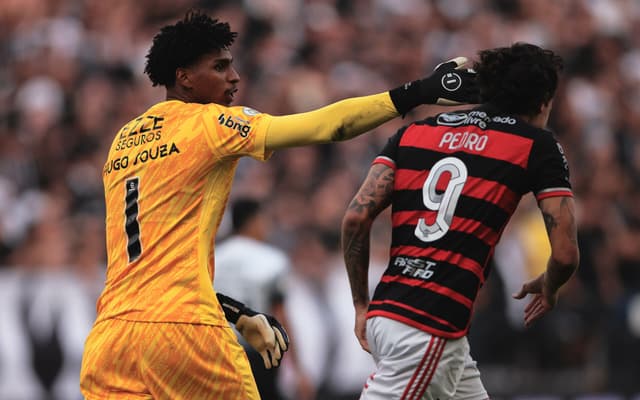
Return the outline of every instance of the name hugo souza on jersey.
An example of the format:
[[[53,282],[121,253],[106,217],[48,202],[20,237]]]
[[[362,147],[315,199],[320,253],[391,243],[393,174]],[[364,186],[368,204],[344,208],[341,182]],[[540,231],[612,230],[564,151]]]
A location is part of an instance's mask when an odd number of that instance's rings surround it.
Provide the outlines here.
[[[163,144],[139,151],[135,156],[130,159],[128,155],[112,159],[108,159],[103,168],[103,174],[107,175],[114,171],[117,171],[126,169],[131,165],[136,165],[139,163],[144,163],[158,159],[161,159],[170,156],[175,153],[178,154],[181,152],[175,142],[168,144]],[[134,160],[131,163],[130,160]]]
[[[218,117],[218,121],[220,125],[237,130],[242,138],[247,137],[251,129],[251,126],[249,122],[238,117],[237,116],[227,115],[225,119],[225,113],[221,113]]]

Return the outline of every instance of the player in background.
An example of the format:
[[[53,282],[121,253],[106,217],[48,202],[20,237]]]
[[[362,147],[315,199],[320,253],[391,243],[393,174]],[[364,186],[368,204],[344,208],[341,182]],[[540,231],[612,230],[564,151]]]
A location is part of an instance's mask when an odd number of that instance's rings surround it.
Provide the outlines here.
[[[222,292],[256,310],[265,310],[286,325],[287,320],[284,305],[287,277],[291,269],[289,257],[285,252],[267,242],[270,222],[258,199],[247,197],[238,197],[231,203],[231,234],[217,244],[215,252],[215,280],[214,288],[218,293]],[[284,398],[278,387],[278,369],[268,368],[262,356],[240,336],[238,338],[246,351],[260,396],[264,399],[278,400]],[[291,360],[296,368],[296,375],[300,376],[297,398],[310,398],[312,388],[302,375],[294,356]]]
[[[559,289],[576,270],[579,259],[574,208],[567,161],[559,144],[549,131],[545,130],[562,66],[561,59],[552,52],[529,44],[517,43],[509,47],[481,51],[475,65],[482,104],[478,108],[442,114],[410,124],[397,132],[374,161],[365,180],[347,210],[343,220],[342,243],[355,309],[355,333],[362,347],[371,353],[376,363],[376,370],[366,382],[360,399],[455,399],[480,400],[488,398],[466,339],[476,294],[489,275],[489,261],[502,232],[523,195],[533,191],[543,216],[552,250],[545,273],[526,283],[514,297],[520,299],[529,294],[533,295],[525,309],[524,324],[528,326],[551,310],[557,301]],[[392,240],[388,266],[369,301],[367,279],[370,228],[375,218],[390,204],[392,208]]]
[[[162,399],[255,399],[259,397],[246,355],[226,320],[250,326],[241,306],[229,299],[218,302],[212,283],[214,276],[214,239],[226,205],[238,159],[244,156],[266,161],[276,149],[350,139],[422,104],[467,102],[476,98],[474,73],[463,69],[464,57],[439,65],[431,76],[409,83],[387,92],[344,100],[310,112],[284,116],[271,116],[246,107],[231,107],[240,79],[234,68],[230,48],[236,36],[227,25],[199,12],[189,12],[184,19],[161,29],[148,52],[145,70],[153,84],[166,87],[166,98],[129,122],[116,133],[103,170],[106,210],[106,229],[108,260],[105,287],[97,303],[97,318],[85,344],[81,374],[81,391],[87,399],[121,398]]]

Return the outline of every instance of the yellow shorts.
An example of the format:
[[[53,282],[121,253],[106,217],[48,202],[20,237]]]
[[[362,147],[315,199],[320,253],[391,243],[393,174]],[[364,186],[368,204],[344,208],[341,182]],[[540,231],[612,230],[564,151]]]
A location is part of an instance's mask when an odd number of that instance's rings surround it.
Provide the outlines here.
[[[245,352],[238,342],[234,333],[230,327],[173,323],[138,322],[113,319],[96,323],[86,340],[80,379],[81,390],[86,399],[174,399],[259,400],[259,394]]]

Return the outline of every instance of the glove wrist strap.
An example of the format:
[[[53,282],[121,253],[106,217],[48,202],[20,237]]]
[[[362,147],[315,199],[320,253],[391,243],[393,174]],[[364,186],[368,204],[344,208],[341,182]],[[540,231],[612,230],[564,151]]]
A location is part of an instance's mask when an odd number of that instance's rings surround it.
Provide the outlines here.
[[[421,87],[422,83],[419,79],[415,81],[410,82],[389,91],[390,97],[395,107],[399,114],[404,116],[406,113],[415,107],[423,103],[424,100],[421,95]]]
[[[258,314],[253,310],[246,306],[242,303],[220,293],[216,293],[219,302],[225,314],[226,320],[234,324],[236,324],[240,316],[245,315],[250,317]]]

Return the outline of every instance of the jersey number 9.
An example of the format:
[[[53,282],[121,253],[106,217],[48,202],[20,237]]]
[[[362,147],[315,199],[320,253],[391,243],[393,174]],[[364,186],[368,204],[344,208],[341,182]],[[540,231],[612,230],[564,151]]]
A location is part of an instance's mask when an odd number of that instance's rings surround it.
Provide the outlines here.
[[[425,242],[432,242],[441,238],[447,233],[450,228],[458,201],[464,185],[468,177],[467,168],[463,162],[459,159],[454,157],[448,157],[438,161],[432,168],[423,185],[422,194],[424,204],[427,209],[437,212],[435,222],[429,225],[426,223],[424,218],[420,218],[414,232],[417,238]],[[443,193],[438,193],[436,190],[437,183],[445,172],[450,173],[451,177]]]

